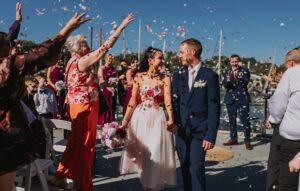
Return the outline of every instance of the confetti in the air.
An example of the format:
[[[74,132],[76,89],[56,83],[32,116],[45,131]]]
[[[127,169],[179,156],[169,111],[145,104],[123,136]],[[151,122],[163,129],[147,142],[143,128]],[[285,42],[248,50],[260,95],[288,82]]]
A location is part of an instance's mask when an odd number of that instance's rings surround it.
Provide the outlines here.
[[[44,8],[40,10],[41,9],[36,8],[35,11],[36,11],[36,15],[39,16],[40,16],[45,14],[45,10],[47,9]]]

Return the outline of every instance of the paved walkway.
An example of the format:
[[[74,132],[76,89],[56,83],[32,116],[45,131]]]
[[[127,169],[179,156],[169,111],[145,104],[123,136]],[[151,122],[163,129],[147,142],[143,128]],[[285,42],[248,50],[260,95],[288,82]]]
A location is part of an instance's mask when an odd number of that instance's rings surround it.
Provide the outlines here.
[[[206,165],[207,190],[210,191],[242,191],[259,191],[265,189],[267,159],[269,151],[269,139],[253,136],[253,141],[254,149],[251,151],[246,150],[243,141],[242,133],[239,133],[240,144],[236,146],[226,147],[234,153],[234,157],[227,161],[219,163],[213,162],[208,162]],[[132,174],[120,176],[118,169],[122,152],[121,149],[109,154],[102,145],[97,144],[97,159],[94,168],[94,176],[93,180],[96,191],[142,191],[142,187],[136,174]],[[222,143],[228,139],[229,135],[228,131],[219,130],[217,140],[217,146],[223,147]],[[165,189],[164,191],[178,191],[183,190],[182,185],[180,169],[177,161],[178,184],[176,188]],[[35,178],[32,190],[41,190],[39,182],[37,178]],[[50,186],[50,190],[57,191],[58,189]]]

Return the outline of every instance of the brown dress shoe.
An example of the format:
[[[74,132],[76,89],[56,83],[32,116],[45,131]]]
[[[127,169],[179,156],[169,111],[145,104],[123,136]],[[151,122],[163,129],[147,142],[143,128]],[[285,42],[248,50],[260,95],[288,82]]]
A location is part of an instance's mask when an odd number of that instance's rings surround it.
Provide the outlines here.
[[[253,148],[253,147],[250,142],[245,142],[245,146],[247,150],[252,150]]]
[[[222,144],[225,146],[237,145],[239,143],[236,141],[234,141],[230,139],[231,140],[229,140],[226,142]]]

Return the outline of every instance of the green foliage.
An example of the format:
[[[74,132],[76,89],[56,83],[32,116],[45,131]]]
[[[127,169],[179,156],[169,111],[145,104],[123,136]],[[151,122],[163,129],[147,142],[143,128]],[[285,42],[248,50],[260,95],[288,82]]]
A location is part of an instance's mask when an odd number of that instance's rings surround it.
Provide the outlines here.
[[[270,63],[264,62],[260,62],[255,59],[256,58],[251,57],[249,58],[242,58],[241,61],[244,65],[244,67],[248,67],[249,65],[249,68],[252,74],[261,75],[267,75],[270,69],[272,64]],[[218,56],[215,56],[210,59],[207,59],[203,61],[206,66],[214,70],[215,71],[217,71]],[[222,56],[221,59],[221,65],[222,71],[231,67],[230,60],[230,58],[225,56]]]
[[[19,42],[18,40],[18,44],[20,45],[19,47],[19,51],[18,49],[19,53],[21,53],[22,54],[27,52],[38,47],[38,46],[35,42],[31,41],[24,40],[20,40]]]
[[[68,61],[71,57],[71,53],[67,50],[66,46],[63,46],[61,53],[61,59],[63,63],[63,64],[65,67]]]
[[[130,60],[131,62],[132,57],[136,56],[137,58],[137,55],[135,54],[129,54],[125,55],[125,57],[124,59],[122,54],[118,54],[120,55],[114,55],[114,64],[113,62],[114,67],[117,67],[122,59],[126,60],[127,64],[130,65]]]
[[[177,53],[173,52],[166,52],[165,55],[165,63],[166,69],[170,71],[171,73],[175,71],[177,68],[181,66],[181,64],[178,58]]]
[[[279,72],[284,72],[286,69],[285,65],[283,64],[281,65],[277,68],[278,73]]]
[[[270,69],[272,64],[268,62],[261,62],[257,61],[254,57],[249,57],[251,58],[242,58],[242,62],[246,68],[249,65],[251,73],[253,74],[260,75],[268,75],[268,73]],[[179,60],[176,52],[166,52],[164,56],[165,56],[165,65],[168,70],[172,73],[179,67],[181,66],[181,64]],[[203,60],[202,62],[209,68],[210,68],[215,71],[219,70],[218,69],[217,67],[218,61],[218,56],[213,56],[212,58]],[[221,56],[221,65],[222,71],[231,67],[230,62],[230,58],[225,56]],[[115,55],[114,64],[116,68],[119,64],[121,59],[123,59],[123,55],[119,54],[120,55]],[[129,65],[132,55],[137,56],[136,54],[132,54],[130,55],[126,55],[125,59]],[[282,65],[278,67],[278,71],[284,71],[284,65]],[[141,58],[142,59],[143,58],[143,54],[142,53]]]
[[[21,55],[22,54],[26,53],[34,49],[38,48],[38,44],[34,43],[36,42],[25,40],[20,40],[19,42],[18,40],[19,47],[18,51]],[[61,57],[62,61],[64,64],[65,66],[67,62],[70,59],[71,55],[71,54],[64,45],[61,52]]]
[[[249,57],[251,58],[242,58],[242,63],[247,67],[249,66],[252,74],[261,75],[267,75],[269,71],[272,64],[267,62],[261,62],[257,61],[254,57]],[[180,68],[181,64],[179,60],[176,52],[172,52],[170,51],[165,53],[165,65],[168,71],[169,70],[172,74],[179,66]],[[20,43],[19,51],[20,53],[24,53],[28,52],[28,51],[38,47],[38,45],[34,42],[32,41],[22,40],[18,42]],[[215,71],[219,70],[218,69],[217,67],[218,61],[218,56],[213,56],[212,58],[203,60],[203,63],[208,67]],[[70,57],[71,57],[71,53],[69,52],[65,46],[63,46],[61,54],[61,58],[65,66]],[[226,69],[231,67],[230,65],[230,61],[229,57],[223,56],[221,58],[221,67],[223,72]],[[117,68],[118,68],[121,58],[122,60],[124,55],[120,54],[114,56],[114,61],[113,65]],[[129,66],[131,60],[133,56],[137,56],[137,54],[128,54],[124,57]],[[279,73],[280,72],[285,70],[285,69],[284,65],[280,65],[278,68]],[[141,59],[142,59],[144,55],[142,53],[141,55]]]

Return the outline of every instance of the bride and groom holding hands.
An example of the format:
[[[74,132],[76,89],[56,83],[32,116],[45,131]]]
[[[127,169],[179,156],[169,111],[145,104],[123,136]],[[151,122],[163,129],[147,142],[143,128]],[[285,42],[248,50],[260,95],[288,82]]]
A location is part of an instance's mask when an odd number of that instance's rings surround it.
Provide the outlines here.
[[[150,47],[146,50],[145,57],[141,63],[139,74],[136,76],[131,99],[121,125],[128,127],[128,137],[121,163],[121,173],[127,173],[138,172],[142,184],[145,190],[155,190],[170,186],[176,185],[176,169],[172,133],[175,134],[175,138],[176,146],[181,168],[184,190],[187,191],[202,191],[206,190],[205,176],[205,157],[206,151],[213,148],[216,140],[217,132],[219,126],[220,108],[220,92],[218,75],[206,67],[201,62],[202,45],[197,39],[187,39],[180,44],[179,55],[182,67],[173,74],[172,78],[159,72],[159,69],[164,63],[162,50]],[[168,116],[167,120],[161,104],[164,103]]]

